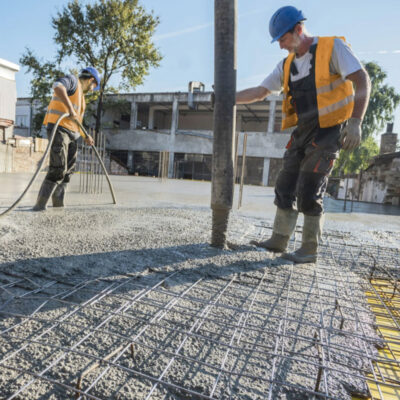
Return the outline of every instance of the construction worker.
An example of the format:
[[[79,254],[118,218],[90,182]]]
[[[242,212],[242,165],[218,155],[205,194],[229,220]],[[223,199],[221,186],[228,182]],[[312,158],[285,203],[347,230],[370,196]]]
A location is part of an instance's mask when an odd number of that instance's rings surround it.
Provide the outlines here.
[[[289,54],[260,85],[238,92],[236,98],[237,104],[245,104],[263,100],[269,94],[283,92],[282,115],[282,130],[295,127],[286,149],[283,160],[283,166],[277,178],[275,189],[275,205],[277,206],[272,235],[268,240],[252,243],[274,252],[285,252],[289,240],[296,226],[298,212],[304,213],[304,221],[301,247],[291,253],[285,253],[281,256],[297,263],[315,262],[317,258],[318,241],[322,232],[323,218],[323,198],[329,177],[341,148],[353,151],[361,142],[361,124],[369,101],[370,87],[369,76],[342,37],[312,37],[306,30],[304,24],[305,17],[301,11],[291,6],[286,6],[277,10],[270,20],[269,29],[273,42],[277,41],[282,49],[287,50]]]
[[[53,143],[50,152],[50,158],[49,169],[40,189],[36,204],[32,210],[39,211],[45,210],[48,200],[52,195],[52,202],[54,207],[63,207],[66,189],[76,164],[77,150],[77,141],[82,134],[87,145],[93,145],[93,139],[89,135],[86,139],[76,121],[82,122],[85,110],[85,94],[93,90],[96,91],[100,89],[100,76],[97,70],[93,67],[87,67],[81,71],[79,78],[73,75],[67,75],[56,80],[53,86],[54,93],[46,114],[43,125],[47,126],[47,132],[49,139],[54,126],[60,116],[65,113],[69,113],[69,117],[64,118],[60,123],[56,131]]]

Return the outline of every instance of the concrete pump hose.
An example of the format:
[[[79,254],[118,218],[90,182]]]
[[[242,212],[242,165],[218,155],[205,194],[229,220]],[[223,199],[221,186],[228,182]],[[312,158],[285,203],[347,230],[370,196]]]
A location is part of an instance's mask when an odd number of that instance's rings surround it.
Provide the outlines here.
[[[59,125],[63,118],[64,118],[70,115],[67,113],[65,113],[59,117],[57,121],[52,130],[48,145],[44,154],[36,171],[31,180],[23,192],[20,196],[10,207],[0,214],[0,218],[6,215],[14,209],[19,203],[23,198],[30,188],[35,181],[41,170],[45,161],[46,161],[48,154],[54,141],[55,133]],[[106,170],[103,162],[97,150],[93,144],[93,148],[95,153],[98,158],[101,165],[108,181],[114,204],[116,204],[116,200],[114,191],[110,180]],[[81,123],[79,123],[80,126],[85,135],[88,136],[86,131],[83,127]]]
[[[30,188],[35,181],[38,175],[39,174],[51,148],[52,144],[54,140],[54,134],[61,120],[69,115],[68,113],[64,113],[64,114],[60,116],[53,128],[49,142],[45,152],[36,171],[28,185],[19,198],[6,210],[0,214],[0,218],[4,216],[13,210],[23,198]]]

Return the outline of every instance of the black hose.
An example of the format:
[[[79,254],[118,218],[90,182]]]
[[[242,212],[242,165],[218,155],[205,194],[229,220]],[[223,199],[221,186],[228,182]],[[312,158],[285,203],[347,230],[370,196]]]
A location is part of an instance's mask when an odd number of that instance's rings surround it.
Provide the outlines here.
[[[30,188],[35,181],[38,175],[41,171],[43,165],[47,157],[53,143],[56,131],[62,119],[70,115],[69,113],[65,113],[58,118],[58,119],[52,130],[48,145],[44,154],[36,171],[31,180],[23,192],[20,196],[10,207],[0,214],[0,218],[6,215],[14,209],[23,198]],[[116,200],[114,191],[109,177],[103,162],[97,150],[93,144],[92,146],[97,156],[105,174],[108,182],[113,200],[113,204],[116,204]],[[77,121],[79,125],[86,137],[88,136],[87,132],[79,121]]]

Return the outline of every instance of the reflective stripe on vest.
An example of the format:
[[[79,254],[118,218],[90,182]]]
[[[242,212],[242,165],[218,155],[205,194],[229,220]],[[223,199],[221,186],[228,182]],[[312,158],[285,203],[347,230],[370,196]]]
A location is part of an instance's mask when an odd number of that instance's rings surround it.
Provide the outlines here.
[[[335,37],[319,37],[315,57],[315,80],[317,97],[319,124],[322,128],[334,126],[343,122],[350,118],[352,114],[354,103],[354,95],[352,81],[343,79],[339,74],[331,75],[329,69],[329,65],[333,49]],[[290,66],[294,59],[295,54],[291,52],[285,61],[283,71],[284,76],[283,83],[283,93],[284,97],[282,107],[282,130],[297,125],[297,116],[291,102],[289,91]]]
[[[69,113],[68,107],[64,104],[60,98],[54,94],[50,102],[44,119],[43,124],[44,125],[51,123],[55,124],[60,116],[66,113]],[[79,121],[82,122],[86,104],[81,84],[78,78],[77,88],[74,94],[68,97],[71,102],[74,109],[78,115]],[[61,126],[73,132],[80,132],[80,128],[74,120],[69,117],[65,117],[60,123],[60,127]]]
[[[55,95],[53,95],[52,100],[60,102],[62,102],[62,100],[58,97]],[[79,106],[75,104],[72,103],[72,105],[76,112],[77,111],[79,110]]]

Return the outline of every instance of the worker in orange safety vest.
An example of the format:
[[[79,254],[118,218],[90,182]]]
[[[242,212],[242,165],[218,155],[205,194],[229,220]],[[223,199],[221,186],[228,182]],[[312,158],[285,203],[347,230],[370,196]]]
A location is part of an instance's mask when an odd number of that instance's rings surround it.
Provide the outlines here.
[[[77,155],[77,141],[82,135],[87,145],[93,145],[93,137],[84,135],[76,121],[82,122],[86,105],[85,98],[85,94],[93,90],[99,90],[101,80],[98,71],[93,67],[87,67],[81,71],[79,77],[72,75],[67,75],[56,80],[53,86],[54,93],[47,110],[43,124],[47,127],[47,132],[49,139],[54,126],[62,114],[69,113],[69,116],[62,119],[56,131],[52,146],[50,152],[50,158],[49,169],[40,189],[36,203],[32,210],[37,211],[41,211],[46,209],[47,203],[51,195],[54,207],[63,207],[66,190],[68,184],[75,167]]]
[[[277,178],[275,189],[275,205],[277,206],[272,235],[268,240],[251,242],[272,252],[283,252],[282,257],[298,263],[316,262],[318,247],[323,225],[323,198],[327,185],[328,179],[341,148],[345,150],[354,150],[361,142],[361,125],[368,104],[371,86],[368,74],[343,37],[313,37],[306,31],[303,12],[292,6],[286,6],[277,10],[270,20],[269,29],[273,42],[277,41],[282,49],[289,53],[264,80],[260,85],[237,92],[236,104],[246,104],[262,100],[270,94],[283,92],[282,113],[282,130],[294,127],[283,158],[283,166]],[[299,211],[304,214],[304,221],[301,246],[292,253],[285,252],[289,240],[295,229]]]

